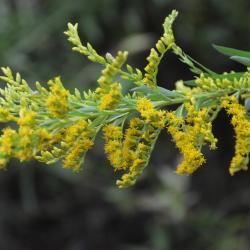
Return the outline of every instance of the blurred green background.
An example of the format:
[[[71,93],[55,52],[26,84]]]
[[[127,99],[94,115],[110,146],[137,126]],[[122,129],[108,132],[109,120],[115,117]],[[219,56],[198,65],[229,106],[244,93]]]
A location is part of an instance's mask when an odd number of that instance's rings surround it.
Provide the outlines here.
[[[118,190],[115,185],[115,175],[104,156],[102,147],[103,141],[99,139],[93,151],[89,153],[83,172],[77,175],[61,169],[60,164],[53,166],[45,166],[36,162],[21,164],[14,161],[9,165],[9,169],[0,173],[0,250],[7,250],[107,250],[246,250],[250,249],[250,172],[236,174],[233,178],[229,176],[227,169],[233,153],[233,132],[226,115],[222,112],[215,122],[215,134],[219,139],[219,149],[215,152],[206,152],[208,159],[204,167],[190,177],[175,175],[174,170],[181,158],[167,133],[163,133],[154,151],[150,164],[134,188]],[[216,53],[211,47],[211,43],[243,49],[250,50],[250,4],[249,0],[191,0],[187,1],[175,0],[78,0],[0,0],[0,66],[9,66],[15,71],[21,72],[24,78],[31,84],[36,80],[44,82],[56,75],[61,75],[65,85],[71,89],[77,87],[81,89],[95,88],[97,79],[100,73],[100,66],[90,63],[80,55],[73,53],[63,34],[68,22],[78,22],[82,40],[90,42],[102,54],[123,49],[130,51],[129,63],[139,68],[144,68],[148,52],[162,32],[162,22],[172,9],[178,9],[180,14],[175,24],[175,32],[178,43],[187,52],[200,62],[219,72],[230,70],[244,70],[241,66]],[[190,79],[192,74],[170,53],[161,64],[158,80],[160,85],[172,89],[177,79]]]

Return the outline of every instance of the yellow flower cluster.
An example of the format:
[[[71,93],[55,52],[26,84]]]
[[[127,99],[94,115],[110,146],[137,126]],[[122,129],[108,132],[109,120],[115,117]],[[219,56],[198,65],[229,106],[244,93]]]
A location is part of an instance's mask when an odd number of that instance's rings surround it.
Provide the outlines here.
[[[158,136],[159,132],[155,130],[155,128],[149,125],[145,125],[141,119],[137,118],[132,118],[129,123],[129,127],[128,127],[123,136],[122,129],[123,128],[110,124],[103,128],[104,138],[106,143],[104,148],[109,160],[111,164],[115,170],[127,170],[127,172],[122,175],[121,179],[116,182],[119,188],[127,187],[132,185],[136,182],[136,178],[140,175],[147,164],[150,155],[152,150],[152,145]]]
[[[19,126],[18,132],[19,138],[19,147],[20,149],[16,153],[16,157],[21,161],[30,160],[34,155],[34,139],[37,137],[32,127],[33,127],[34,123],[35,123],[36,113],[32,111],[30,111],[26,108],[21,108],[19,113],[19,117],[17,122]]]
[[[58,133],[54,135],[49,142],[50,142],[45,149],[41,151],[41,155],[36,157],[37,160],[50,164],[60,159],[63,159],[62,163],[63,163],[64,168],[73,170],[74,171],[79,171],[84,160],[87,151],[92,148],[93,144],[93,138],[95,134],[95,130],[89,127],[89,123],[85,119],[81,118],[73,124],[67,128],[62,130]]]
[[[147,85],[152,88],[155,88],[156,86],[157,79],[156,79],[158,71],[158,67],[164,54],[171,48],[174,43],[174,37],[172,27],[172,25],[178,14],[178,12],[174,10],[165,20],[164,24],[163,25],[164,29],[164,33],[162,37],[157,41],[156,45],[156,49],[154,48],[151,49],[150,54],[147,58],[148,63],[144,69],[145,70],[145,74],[143,80],[143,82]]]
[[[81,166],[84,159],[85,154],[93,145],[93,136],[95,131],[87,126],[89,126],[89,125],[87,121],[83,119],[80,119],[80,120],[65,130],[65,137],[62,141],[61,144],[62,148],[66,153],[65,159],[63,160],[63,164],[65,168],[67,168],[71,169],[75,171],[79,171]]]
[[[177,116],[172,112],[168,112],[167,115],[168,125],[167,130],[172,136],[175,142],[177,147],[183,155],[183,159],[182,163],[178,166],[177,171],[178,174],[186,173],[187,175],[191,174],[206,161],[201,151],[201,148],[204,142],[210,142],[210,149],[215,149],[217,140],[212,133],[212,124],[207,119],[208,113],[208,109],[203,109],[199,111],[195,111],[194,106],[186,103],[185,107],[187,110],[187,117],[183,118]]]
[[[141,115],[145,120],[145,122],[154,126],[154,127],[163,129],[165,127],[166,117],[166,112],[162,110],[156,110],[154,107],[152,102],[148,99],[144,97],[143,98],[139,98],[136,104],[136,108],[138,112],[139,111]]]
[[[6,122],[15,121],[15,117],[9,112],[9,110],[2,107],[0,107],[0,121],[2,122]]]
[[[109,58],[109,62],[107,63],[105,68],[102,72],[102,76],[98,79],[99,86],[96,90],[96,93],[100,94],[100,103],[99,107],[101,110],[110,109],[114,108],[116,104],[120,101],[122,95],[121,90],[121,86],[118,82],[113,82],[113,78],[118,74],[120,69],[126,61],[128,53],[119,51],[116,57],[114,58]]]
[[[121,188],[128,187],[132,185],[136,182],[137,177],[141,175],[144,169],[147,165],[155,142],[159,134],[159,130],[155,130],[152,126],[143,126],[142,130],[137,129],[137,131],[132,132],[133,127],[130,123],[130,129],[132,130],[127,130],[125,134],[124,150],[128,155],[128,159],[130,160],[130,164],[128,168],[128,172],[122,175],[120,180],[117,180],[116,183],[120,189]],[[140,133],[142,137],[138,137]]]
[[[38,128],[37,130],[32,129],[36,122],[36,113],[27,109],[23,107],[20,110],[19,114],[19,118],[15,119],[19,127],[18,131],[8,127],[4,129],[1,137],[0,138],[0,142],[1,168],[5,168],[7,163],[10,158],[16,158],[22,161],[26,161],[32,159],[36,154],[38,150],[42,150],[47,141],[51,139],[51,137],[46,129],[42,128]]]
[[[12,155],[12,151],[13,143],[14,145],[17,138],[17,134],[16,131],[10,128],[5,128],[2,133],[1,137],[0,138],[0,169],[4,169],[9,160]]]
[[[126,167],[126,161],[123,161],[122,142],[123,134],[121,128],[112,124],[107,124],[103,129],[104,138],[106,142],[104,149],[107,156],[111,164],[114,168],[116,170],[120,170]]]
[[[44,130],[40,131],[40,136],[42,136],[43,140],[41,141],[45,142],[41,145],[43,146],[38,147],[38,151],[34,158],[39,161],[47,164],[51,164],[56,162],[65,156],[66,152],[58,146],[62,143],[63,138],[65,138],[65,129],[63,129],[56,133],[47,133],[49,132],[43,129]]]
[[[135,153],[136,154],[138,158],[134,160],[132,165],[130,167],[129,172],[122,175],[121,179],[116,181],[116,185],[117,184],[119,188],[123,188],[128,187],[135,184],[136,180],[137,177],[141,174],[147,163],[147,156],[150,152],[150,147],[146,145],[143,143],[139,143],[137,149]]]
[[[96,127],[90,128],[91,121],[80,116],[74,116],[82,112],[77,112],[77,107],[81,109],[83,105],[80,92],[75,91],[75,95],[70,95],[69,91],[64,88],[59,76],[48,82],[49,90],[43,87],[37,81],[36,86],[36,91],[32,90],[18,73],[15,79],[9,68],[2,68],[5,75],[0,78],[8,83],[6,88],[1,90],[0,107],[0,116],[1,122],[15,122],[18,129],[10,128],[4,129],[0,141],[0,147],[1,151],[0,156],[1,168],[4,168],[10,158],[16,158],[23,162],[34,158],[40,161],[50,164],[62,159],[65,168],[69,168],[78,171],[86,153],[92,146],[94,137],[96,133]]]
[[[121,85],[117,83],[113,83],[109,85],[109,90],[102,91],[101,96],[100,104],[99,107],[101,110],[110,109],[114,108],[119,102],[120,99],[122,95],[121,92]]]
[[[64,88],[61,81],[60,77],[57,77],[52,80],[51,79],[48,83],[50,91],[49,95],[46,101],[46,104],[48,108],[52,115],[53,115],[56,117],[62,117],[68,110],[68,101],[69,91]]]
[[[115,170],[123,170],[129,167],[133,162],[136,158],[135,152],[133,151],[139,142],[140,138],[141,138],[142,132],[140,129],[143,125],[142,121],[138,118],[134,118],[129,121],[129,126],[126,130],[123,136],[122,128],[112,124],[106,125],[103,129],[104,134],[104,138],[106,142],[105,147],[105,151],[111,164]]]
[[[239,104],[235,96],[229,96],[223,99],[222,105],[226,110],[228,114],[232,116],[231,121],[232,124],[234,128],[236,140],[235,147],[235,155],[232,159],[229,170],[230,174],[233,175],[238,171],[243,170],[247,170],[248,168],[250,145],[250,122],[246,117],[246,112],[243,105]]]
[[[124,136],[123,147],[123,158],[126,159],[126,166],[131,166],[136,157],[134,150],[139,142],[143,135],[142,129],[143,125],[143,121],[141,119],[137,118],[133,118],[129,121],[129,125],[125,132]]]
[[[17,123],[21,126],[19,127],[24,126],[32,126],[32,125],[35,121],[36,115],[38,114],[34,113],[36,112],[30,111],[25,107],[22,107],[19,112],[19,117]]]

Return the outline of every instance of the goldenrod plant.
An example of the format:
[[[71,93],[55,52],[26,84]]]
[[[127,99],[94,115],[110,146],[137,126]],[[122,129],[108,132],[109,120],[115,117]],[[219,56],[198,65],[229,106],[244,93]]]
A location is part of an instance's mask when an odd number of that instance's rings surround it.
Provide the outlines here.
[[[0,139],[0,168],[5,169],[11,157],[25,162],[33,159],[50,164],[61,161],[64,168],[78,172],[82,167],[86,153],[93,147],[96,136],[100,133],[105,141],[104,150],[114,170],[122,172],[120,179],[115,182],[121,188],[133,185],[149,163],[150,157],[161,131],[168,132],[183,156],[183,160],[177,168],[176,173],[190,175],[206,162],[202,149],[207,143],[212,151],[216,148],[217,141],[212,132],[212,124],[218,113],[224,108],[228,114],[235,131],[235,155],[232,159],[229,169],[230,174],[234,175],[238,170],[247,170],[250,141],[250,68],[243,72],[231,72],[220,74],[214,72],[200,64],[185,53],[176,43],[172,27],[173,23],[179,13],[174,10],[165,20],[163,26],[164,32],[147,58],[147,64],[143,71],[126,64],[128,52],[120,50],[115,56],[108,53],[104,56],[100,55],[89,43],[83,44],[79,37],[77,24],[68,23],[68,29],[65,34],[74,46],[72,50],[80,53],[91,61],[102,65],[103,69],[97,82],[99,86],[94,90],[81,91],[76,88],[73,94],[63,86],[60,76],[48,81],[47,87],[37,81],[32,89],[19,73],[14,74],[10,68],[2,68],[3,74],[0,78],[6,84],[4,88],[0,89],[0,121],[10,125],[3,129]],[[184,63],[190,68],[194,75],[193,81],[177,81],[175,90],[168,90],[157,85],[157,75],[159,65],[166,52],[172,52]],[[230,56],[234,60],[250,67],[250,56],[250,52],[233,49],[220,46],[213,46],[220,52]],[[125,92],[122,87],[124,80],[133,84],[132,88]]]

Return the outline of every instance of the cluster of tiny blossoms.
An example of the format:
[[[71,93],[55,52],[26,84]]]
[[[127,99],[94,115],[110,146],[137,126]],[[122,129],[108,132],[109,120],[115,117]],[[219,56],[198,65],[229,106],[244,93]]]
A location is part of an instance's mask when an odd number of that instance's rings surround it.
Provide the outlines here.
[[[202,152],[203,145],[209,144],[210,149],[216,149],[217,140],[212,134],[212,123],[221,109],[225,109],[231,119],[236,138],[235,155],[232,159],[229,171],[231,175],[238,171],[247,169],[250,146],[250,123],[249,119],[250,87],[250,69],[240,74],[229,73],[221,74],[213,74],[198,67],[181,49],[175,42],[172,25],[178,13],[174,10],[165,20],[163,26],[164,30],[163,34],[149,54],[144,72],[127,64],[128,52],[119,51],[115,57],[108,53],[104,56],[99,55],[90,44],[83,45],[79,37],[76,25],[69,24],[68,29],[65,33],[69,41],[74,45],[73,50],[85,56],[91,61],[102,65],[103,69],[97,83],[97,89],[80,92],[76,88],[73,94],[63,86],[60,76],[48,81],[47,86],[38,82],[31,88],[19,73],[15,74],[8,68],[2,68],[3,74],[0,78],[6,85],[0,91],[0,122],[8,124],[1,132],[0,143],[0,168],[5,169],[10,159],[15,158],[21,161],[27,161],[33,159],[50,164],[60,161],[65,168],[77,171],[81,169],[87,152],[93,147],[96,136],[100,131],[105,142],[104,150],[110,163],[115,170],[122,173],[116,184],[121,188],[133,185],[148,164],[150,157],[161,131],[168,132],[183,156],[183,160],[177,167],[177,174],[191,174],[205,163],[205,157]],[[194,80],[188,82],[178,81],[175,90],[170,90],[157,86],[157,79],[158,67],[163,57],[166,52],[173,52],[180,58],[182,62],[186,63],[196,75]],[[123,89],[124,80],[136,85],[126,93]]]

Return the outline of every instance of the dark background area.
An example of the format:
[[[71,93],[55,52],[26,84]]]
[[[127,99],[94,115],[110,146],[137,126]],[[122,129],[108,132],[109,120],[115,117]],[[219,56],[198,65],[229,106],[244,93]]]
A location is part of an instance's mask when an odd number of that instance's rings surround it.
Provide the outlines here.
[[[104,156],[102,138],[99,139],[94,149],[88,155],[83,171],[79,174],[74,174],[61,168],[59,163],[53,166],[46,166],[36,162],[21,164],[14,161],[9,164],[8,170],[0,172],[0,250],[107,250],[201,250],[250,250],[250,191],[249,172],[240,173],[233,177],[229,177],[228,168],[233,152],[233,132],[227,116],[222,112],[216,120],[214,131],[219,140],[218,150],[213,152],[206,151],[207,163],[190,177],[176,175],[173,171],[180,160],[180,156],[167,133],[163,133],[154,151],[149,165],[135,186],[121,191],[115,185],[116,176]],[[243,70],[245,69],[212,50],[211,43],[242,49],[250,50],[249,24],[250,20],[250,0],[203,0],[176,1],[172,0],[90,0],[59,0],[0,0],[0,66],[9,66],[15,71],[19,71],[30,84],[37,80],[45,82],[54,76],[61,75],[65,85],[71,89],[78,88],[82,89],[95,88],[100,72],[100,66],[90,63],[79,54],[71,52],[71,48],[63,34],[68,22],[78,22],[82,41],[88,41],[102,54],[119,50],[130,50],[129,63],[141,69],[146,65],[145,59],[149,51],[162,32],[162,23],[173,8],[181,12],[175,24],[175,34],[179,45],[194,58],[216,71]],[[158,80],[160,85],[172,89],[177,79],[190,79],[193,75],[170,53],[161,64]]]

